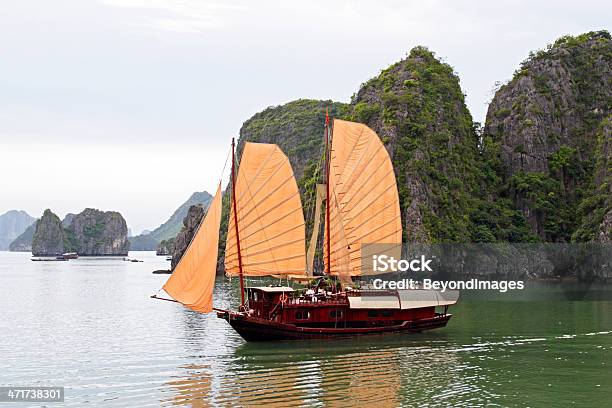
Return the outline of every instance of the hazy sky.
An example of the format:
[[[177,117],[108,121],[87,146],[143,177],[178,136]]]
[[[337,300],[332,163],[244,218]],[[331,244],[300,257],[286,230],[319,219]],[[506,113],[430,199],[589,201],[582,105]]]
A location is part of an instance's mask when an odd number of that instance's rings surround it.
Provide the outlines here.
[[[38,218],[46,207],[61,215],[88,207],[121,211],[134,233],[156,227],[195,190],[215,190],[232,136],[236,136],[243,121],[264,108],[300,98],[330,99],[347,102],[360,84],[403,56],[415,45],[426,45],[457,70],[474,120],[483,121],[495,82],[507,80],[530,50],[541,48],[561,35],[611,28],[612,1],[461,1],[457,0],[381,1],[319,1],[93,0],[4,0],[0,5],[0,212],[22,208]]]

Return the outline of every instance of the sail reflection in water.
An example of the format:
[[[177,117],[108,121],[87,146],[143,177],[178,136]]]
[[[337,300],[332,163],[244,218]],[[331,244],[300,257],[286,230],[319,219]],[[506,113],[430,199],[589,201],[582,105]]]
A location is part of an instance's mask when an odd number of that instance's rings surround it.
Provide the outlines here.
[[[173,395],[167,402],[173,405],[184,405],[196,407],[215,406],[259,406],[280,407],[303,406],[360,406],[364,404],[375,404],[380,407],[388,407],[422,405],[434,400],[451,405],[461,406],[461,401],[469,400],[475,405],[491,399],[482,388],[482,374],[461,359],[460,353],[416,343],[408,347],[399,335],[395,339],[379,338],[365,340],[343,346],[326,342],[300,345],[280,343],[271,348],[255,343],[241,344],[226,358],[220,358],[210,366],[199,366],[193,365],[180,367],[186,376],[169,382]]]
[[[187,375],[183,378],[181,378],[171,381],[166,384],[176,391],[169,401],[172,405],[181,406],[190,406],[193,408],[203,408],[211,406],[212,384],[212,375],[209,367],[205,366],[189,365],[181,368],[187,371]]]
[[[321,381],[322,393],[321,399],[325,406],[335,407],[344,406],[353,406],[370,403],[376,403],[378,407],[399,407],[399,397],[401,382],[399,367],[400,363],[398,350],[375,350],[365,353],[348,354],[320,361],[322,377]]]

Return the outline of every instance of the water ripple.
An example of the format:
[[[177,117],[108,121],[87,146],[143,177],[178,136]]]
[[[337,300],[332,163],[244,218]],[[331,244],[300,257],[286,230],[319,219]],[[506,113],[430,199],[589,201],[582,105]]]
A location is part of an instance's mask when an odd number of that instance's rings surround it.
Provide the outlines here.
[[[110,407],[183,406],[199,407],[218,406],[356,406],[370,403],[378,407],[415,406],[423,407],[541,406],[546,402],[592,406],[609,395],[609,366],[612,362],[612,307],[604,302],[575,302],[551,307],[546,304],[513,305],[511,318],[491,317],[508,315],[508,305],[461,303],[449,327],[433,333],[366,337],[351,340],[262,344],[245,343],[224,321],[213,316],[191,312],[176,304],[151,300],[148,296],[159,289],[166,277],[149,273],[165,266],[165,261],[148,253],[135,255],[145,263],[84,259],[51,265],[28,262],[24,256],[0,253],[0,297],[4,300],[0,331],[5,334],[1,385],[62,385],[66,387],[66,406],[106,406]],[[218,281],[215,304],[228,306],[232,298],[226,293],[238,290],[236,282]],[[578,378],[572,373],[581,370]]]

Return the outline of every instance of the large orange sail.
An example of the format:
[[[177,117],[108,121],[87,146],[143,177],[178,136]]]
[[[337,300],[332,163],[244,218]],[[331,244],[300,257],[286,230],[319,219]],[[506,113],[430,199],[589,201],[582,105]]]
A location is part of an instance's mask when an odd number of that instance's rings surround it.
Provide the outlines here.
[[[237,218],[240,241],[240,253],[242,264],[242,272],[244,276],[287,275],[304,275],[306,267],[305,244],[305,225],[299,190],[289,160],[277,145],[246,142],[244,147],[236,182],[236,218],[232,206],[230,212],[225,255],[225,268],[228,275],[239,275],[238,250],[234,219]]]
[[[195,235],[163,289],[173,298],[192,310],[200,312],[207,313],[212,310],[212,296],[215,280],[217,261],[221,212],[221,189],[220,184],[206,214]]]
[[[402,231],[398,193],[394,171],[390,157],[379,137],[372,129],[363,124],[334,119],[333,124],[333,134],[331,150],[329,182],[330,188],[329,218],[330,242],[330,260],[325,256],[325,261],[332,275],[357,276],[362,274],[362,244],[389,244],[396,249],[398,256],[401,249]]]

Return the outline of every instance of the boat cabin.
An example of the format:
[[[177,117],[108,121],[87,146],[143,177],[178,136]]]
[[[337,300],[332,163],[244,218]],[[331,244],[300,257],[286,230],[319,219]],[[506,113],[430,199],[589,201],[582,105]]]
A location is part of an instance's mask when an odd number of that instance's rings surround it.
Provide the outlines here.
[[[293,288],[286,286],[263,286],[261,287],[250,287],[246,288],[249,308],[253,310],[255,316],[267,318],[276,305],[286,303],[291,297],[294,290]]]
[[[400,324],[405,321],[433,318],[436,314],[436,308],[443,307],[446,314],[446,308],[457,301],[458,293],[447,293],[445,297],[436,291],[424,290],[371,291],[351,291],[338,294],[326,293],[310,293],[300,296],[293,296],[294,290],[287,286],[253,287],[247,288],[249,310],[252,316],[281,323],[286,323],[304,327],[368,327]]]

